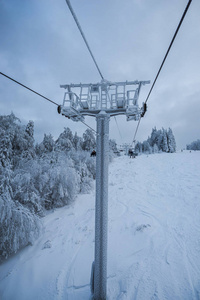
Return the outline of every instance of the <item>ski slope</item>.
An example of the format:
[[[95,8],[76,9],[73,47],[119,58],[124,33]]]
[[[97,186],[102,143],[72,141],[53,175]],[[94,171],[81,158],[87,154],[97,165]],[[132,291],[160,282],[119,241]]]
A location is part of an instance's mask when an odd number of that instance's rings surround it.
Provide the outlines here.
[[[108,249],[108,268],[107,291],[108,299],[113,300],[119,299],[138,300],[181,300],[200,299],[200,165],[200,152],[186,152],[166,154],[143,155],[131,160],[126,156],[116,157],[109,167],[109,198]],[[73,204],[50,213],[43,219],[44,225],[44,232],[33,246],[28,246],[9,259],[0,266],[0,300],[51,300],[60,299],[79,300],[90,299],[90,277],[91,267],[94,257],[94,224],[95,202],[95,189],[89,194],[79,195]]]

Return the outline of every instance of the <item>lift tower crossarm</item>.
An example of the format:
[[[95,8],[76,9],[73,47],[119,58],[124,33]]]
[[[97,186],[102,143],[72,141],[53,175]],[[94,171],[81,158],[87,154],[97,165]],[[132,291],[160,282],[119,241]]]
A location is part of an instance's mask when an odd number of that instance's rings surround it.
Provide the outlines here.
[[[149,84],[150,84],[150,81],[139,81],[137,80],[133,81],[117,82],[112,82],[104,80],[103,80],[99,83],[94,83],[96,84],[92,83],[86,84],[82,83],[76,84],[68,84],[60,85],[61,88],[63,88],[67,89],[69,87],[74,88],[78,87],[77,88],[82,86],[83,87],[89,87],[95,85],[101,86],[102,85],[114,86],[131,85],[137,85],[141,83],[142,85]]]

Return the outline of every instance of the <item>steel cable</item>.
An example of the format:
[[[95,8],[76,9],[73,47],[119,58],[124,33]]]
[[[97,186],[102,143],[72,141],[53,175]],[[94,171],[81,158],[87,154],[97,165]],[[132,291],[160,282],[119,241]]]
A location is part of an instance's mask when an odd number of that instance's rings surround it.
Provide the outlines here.
[[[179,23],[177,27],[174,35],[168,48],[164,58],[158,71],[151,88],[146,99],[144,103],[146,104],[148,100],[156,82],[163,66],[168,55],[174,42],[174,41],[181,26],[187,12],[192,1],[193,0],[189,0],[183,14]],[[131,145],[133,145],[134,141],[135,141],[136,135],[138,131],[139,126],[141,119],[141,115],[137,125],[133,140]]]
[[[97,63],[91,50],[85,36],[83,31],[78,20],[77,16],[76,16],[69,0],[66,0],[66,2],[71,13],[76,23],[78,28],[85,43],[92,58],[99,73],[103,81],[104,78]]]

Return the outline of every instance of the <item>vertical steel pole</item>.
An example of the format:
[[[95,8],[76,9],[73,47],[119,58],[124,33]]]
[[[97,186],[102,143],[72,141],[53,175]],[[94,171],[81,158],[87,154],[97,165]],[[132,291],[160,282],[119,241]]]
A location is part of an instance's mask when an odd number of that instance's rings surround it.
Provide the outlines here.
[[[93,300],[106,300],[107,278],[107,234],[108,212],[108,174],[109,152],[109,120],[110,118],[108,114],[102,111],[96,116],[97,124],[97,145],[96,168],[96,196],[95,219],[95,253],[94,276],[94,291]]]

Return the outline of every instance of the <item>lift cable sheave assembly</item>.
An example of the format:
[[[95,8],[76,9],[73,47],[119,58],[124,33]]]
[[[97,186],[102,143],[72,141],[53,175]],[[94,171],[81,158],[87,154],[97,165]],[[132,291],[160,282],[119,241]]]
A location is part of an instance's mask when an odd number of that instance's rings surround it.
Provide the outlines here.
[[[141,119],[141,117],[143,117],[147,110],[147,102],[150,96],[156,82],[162,69],[162,68],[169,53],[173,44],[179,30],[181,26],[187,12],[192,1],[193,0],[189,0],[181,18],[181,19],[177,27],[173,37],[165,55],[165,56],[158,71],[156,76],[154,80],[150,90],[144,103],[144,112],[139,119],[135,132],[131,146],[134,142],[135,144],[136,138],[136,134],[137,134]]]
[[[103,80],[99,83],[91,84],[71,84],[61,85],[61,88],[65,88],[67,90],[64,94],[63,105],[58,106],[58,113],[59,113],[74,121],[83,121],[85,116],[92,116],[96,117],[102,110],[107,113],[111,116],[115,116],[125,114],[127,118],[127,121],[132,120],[137,121],[144,112],[144,104],[140,109],[138,104],[138,100],[141,88],[142,85],[149,84],[151,81],[141,81],[111,82]]]

